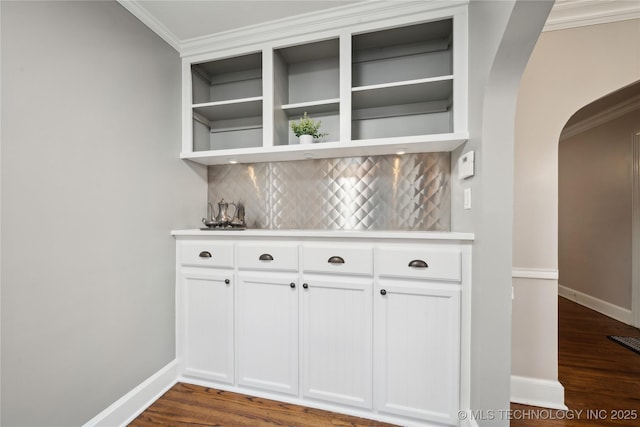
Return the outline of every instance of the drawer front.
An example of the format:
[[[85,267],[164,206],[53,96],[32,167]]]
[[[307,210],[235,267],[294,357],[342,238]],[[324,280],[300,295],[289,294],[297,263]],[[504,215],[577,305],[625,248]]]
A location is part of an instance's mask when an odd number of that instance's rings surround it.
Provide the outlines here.
[[[234,264],[233,251],[233,243],[228,242],[182,241],[181,256],[181,264],[185,266],[200,266],[224,268],[233,268]]]
[[[380,276],[387,276],[417,278],[432,279],[454,281],[461,282],[461,251],[453,248],[448,249],[413,247],[408,248],[379,248],[377,254],[377,264]]]
[[[244,243],[238,244],[238,265],[240,269],[272,270],[291,271],[298,271],[298,245],[277,242],[269,243],[261,242],[259,243]]]
[[[334,273],[343,274],[372,275],[373,271],[373,252],[371,247],[363,247],[331,245],[305,245],[303,249],[303,268],[304,272]]]

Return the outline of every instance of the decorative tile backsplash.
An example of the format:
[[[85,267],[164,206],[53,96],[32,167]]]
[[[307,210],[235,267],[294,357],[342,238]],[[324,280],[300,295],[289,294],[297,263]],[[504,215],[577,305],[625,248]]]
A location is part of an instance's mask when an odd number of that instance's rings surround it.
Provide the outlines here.
[[[226,202],[242,202],[245,207],[247,227],[251,228],[268,229],[377,230],[450,231],[450,153],[422,153],[417,154],[343,158],[249,164],[219,165],[208,167],[208,199],[217,210],[217,202],[224,198]]]

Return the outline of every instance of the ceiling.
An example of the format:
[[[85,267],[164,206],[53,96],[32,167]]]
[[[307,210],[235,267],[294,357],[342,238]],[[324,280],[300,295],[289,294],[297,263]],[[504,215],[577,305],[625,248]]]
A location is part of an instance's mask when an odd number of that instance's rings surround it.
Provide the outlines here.
[[[295,16],[344,7],[358,3],[373,1],[389,2],[408,1],[412,0],[116,0],[123,6],[177,50],[180,53],[186,45],[200,38],[275,21],[284,20]],[[549,31],[621,20],[640,18],[640,0],[621,1],[568,0],[556,0],[544,30]]]
[[[126,8],[178,50],[184,42],[218,33],[277,20],[357,3],[363,1],[331,0],[238,0],[232,1],[220,0],[117,0]]]

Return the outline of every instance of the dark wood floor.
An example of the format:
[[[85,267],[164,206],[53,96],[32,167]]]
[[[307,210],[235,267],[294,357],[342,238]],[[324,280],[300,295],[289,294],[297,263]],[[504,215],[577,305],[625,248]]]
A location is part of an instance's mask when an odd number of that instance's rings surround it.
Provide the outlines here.
[[[559,379],[565,389],[565,403],[570,410],[566,412],[537,412],[541,408],[512,404],[511,427],[549,426],[554,427],[595,426],[640,426],[640,355],[608,339],[606,335],[623,335],[640,337],[640,330],[617,321],[574,303],[563,298],[559,298]],[[514,416],[526,416],[535,419],[525,420],[516,420]],[[545,417],[562,418],[567,419],[542,419]]]
[[[178,383],[130,424],[135,427],[162,426],[220,426],[231,427],[284,426],[291,427],[330,426],[358,427],[373,426],[380,427],[392,425],[368,420],[275,401],[181,383]]]
[[[640,336],[640,330],[621,323],[560,297],[559,302],[559,378],[565,389],[565,402],[571,411],[565,412],[512,404],[511,427],[640,426],[640,355],[607,339],[606,335],[621,335]],[[384,424],[303,407],[185,384],[177,384],[129,425],[136,427],[159,426],[275,426],[389,426]]]

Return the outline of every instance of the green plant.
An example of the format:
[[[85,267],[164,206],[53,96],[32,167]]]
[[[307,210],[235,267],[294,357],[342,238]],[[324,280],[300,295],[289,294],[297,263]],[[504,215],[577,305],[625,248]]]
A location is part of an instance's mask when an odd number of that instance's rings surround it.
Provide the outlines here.
[[[296,136],[306,135],[310,135],[317,139],[328,135],[325,133],[320,133],[319,130],[321,125],[321,121],[315,121],[308,117],[307,112],[305,112],[303,116],[297,121],[292,121],[290,125],[292,130]]]

